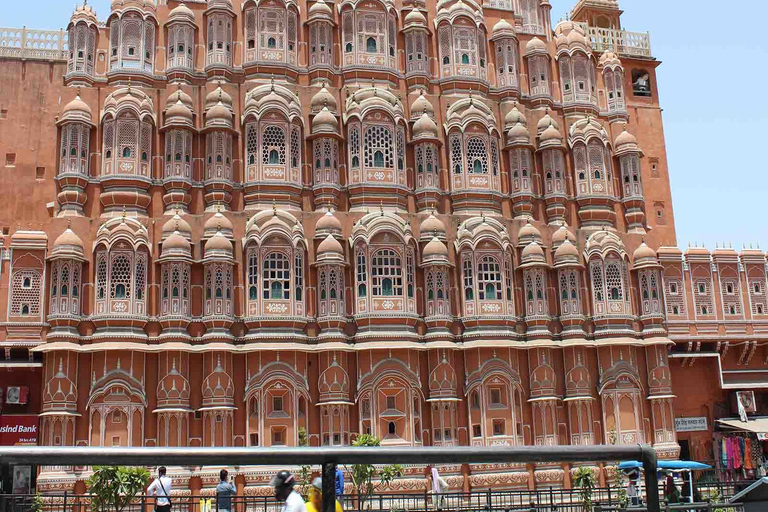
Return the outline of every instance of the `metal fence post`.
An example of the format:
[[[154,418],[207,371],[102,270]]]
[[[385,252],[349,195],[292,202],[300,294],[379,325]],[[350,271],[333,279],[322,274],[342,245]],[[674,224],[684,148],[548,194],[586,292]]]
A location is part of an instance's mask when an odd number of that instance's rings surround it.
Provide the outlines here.
[[[608,505],[611,506],[612,506],[612,497],[611,488],[609,484],[607,491],[608,493]]]
[[[487,491],[486,498],[486,510],[491,511],[492,509],[492,498],[491,489],[490,487]]]
[[[641,445],[642,451],[642,461],[646,486],[647,512],[661,512],[659,497],[659,493],[657,469],[657,459],[655,451],[651,446],[646,444]]]
[[[322,484],[323,502],[322,504],[323,512],[335,512],[336,495],[335,494],[335,477],[337,465],[335,461],[331,461],[329,462],[324,462],[322,466]]]
[[[66,512],[67,498],[67,492],[65,489],[63,497],[63,512]]]

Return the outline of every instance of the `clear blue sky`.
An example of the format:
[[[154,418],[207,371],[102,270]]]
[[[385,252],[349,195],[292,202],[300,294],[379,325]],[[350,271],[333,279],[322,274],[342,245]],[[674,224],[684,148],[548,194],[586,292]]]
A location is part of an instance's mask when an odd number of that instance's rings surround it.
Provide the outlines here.
[[[704,243],[712,250],[717,242],[732,242],[734,247],[759,242],[763,249],[768,249],[768,198],[768,166],[765,155],[768,138],[762,134],[768,129],[768,104],[764,90],[768,75],[762,66],[768,51],[763,25],[768,16],[768,0],[749,0],[741,3],[718,0],[618,0],[623,11],[622,24],[627,30],[650,31],[653,55],[663,62],[657,71],[671,179],[678,244],[684,248],[691,242]],[[3,12],[1,26],[57,29],[65,27],[75,2],[64,0],[36,0],[32,2],[10,2]],[[551,0],[553,26],[577,0]],[[89,0],[103,20],[109,11],[109,0]],[[729,14],[723,5],[734,7]]]

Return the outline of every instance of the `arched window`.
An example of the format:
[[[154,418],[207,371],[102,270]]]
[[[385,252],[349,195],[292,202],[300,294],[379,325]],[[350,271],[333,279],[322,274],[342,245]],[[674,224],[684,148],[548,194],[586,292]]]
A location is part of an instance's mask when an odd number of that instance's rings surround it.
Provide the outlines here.
[[[123,147],[122,156],[124,158],[130,158],[131,156],[131,149],[127,147],[125,147],[124,149]]]
[[[367,271],[366,258],[364,253],[360,251],[357,256],[357,271],[358,293],[358,297],[367,297]]]
[[[269,164],[278,164],[279,162],[279,156],[277,150],[273,149],[269,151]]]
[[[474,290],[473,267],[471,259],[466,259],[463,264],[463,275],[465,296],[465,300],[474,300]]]
[[[371,272],[373,296],[403,296],[402,267],[401,259],[396,252],[390,249],[382,249],[375,253],[372,259]]]
[[[347,43],[345,47],[345,51],[346,53],[350,53],[354,50],[353,49],[352,43]]]
[[[443,59],[443,65],[449,65],[450,63],[450,58],[448,56],[444,56]]]
[[[382,151],[376,151],[374,154],[374,159],[373,166],[376,167],[384,167],[384,156]]]
[[[373,37],[368,37],[366,41],[366,52],[371,53],[376,53],[377,51],[377,43],[375,38]],[[347,45],[350,46],[352,45]]]
[[[464,53],[461,56],[461,63],[467,65],[469,64],[469,58],[468,54]]]
[[[262,276],[263,282],[263,298],[275,300],[290,300],[290,261],[283,253],[277,252],[272,252],[264,259]]]
[[[267,46],[268,48],[272,49],[276,48],[276,41],[274,37],[270,37],[269,39],[268,37]]]

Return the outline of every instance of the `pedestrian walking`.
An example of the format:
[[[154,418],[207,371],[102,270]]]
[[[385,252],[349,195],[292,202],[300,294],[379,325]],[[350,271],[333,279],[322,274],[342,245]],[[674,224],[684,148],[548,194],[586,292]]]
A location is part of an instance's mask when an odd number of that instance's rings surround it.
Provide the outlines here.
[[[322,477],[317,477],[312,481],[312,485],[310,489],[309,499],[306,504],[306,512],[323,512],[323,500],[322,481]],[[343,512],[342,506],[337,498],[335,505],[335,512]]]
[[[283,470],[278,472],[276,476],[272,479],[271,484],[275,491],[275,495],[277,499],[285,502],[281,512],[308,512],[303,499],[299,493],[294,490],[295,482],[294,476],[288,471]]]

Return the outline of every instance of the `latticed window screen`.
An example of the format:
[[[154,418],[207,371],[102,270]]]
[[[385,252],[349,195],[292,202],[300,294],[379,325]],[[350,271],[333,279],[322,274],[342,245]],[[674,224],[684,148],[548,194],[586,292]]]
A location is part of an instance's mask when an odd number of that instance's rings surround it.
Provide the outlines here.
[[[520,4],[523,18],[523,30],[527,33],[539,33],[543,32],[543,28],[539,19],[539,13],[538,0],[520,0]]]
[[[258,10],[260,50],[285,50],[285,28],[286,22],[285,18],[286,10],[274,9],[260,7]]]
[[[712,286],[710,280],[699,278],[694,281],[694,300],[696,308],[696,315],[714,315],[714,309],[712,293]]]
[[[247,278],[248,284],[247,294],[248,300],[254,301],[258,299],[258,286],[259,276],[258,253],[258,249],[255,247],[251,247],[248,252],[248,274]]]
[[[459,28],[455,28],[453,32],[454,53],[454,57],[456,65],[466,65],[477,66],[477,37],[475,29]]]
[[[146,300],[146,279],[147,261],[146,254],[139,252],[136,257],[135,284],[136,292],[135,296],[136,300],[141,301]]]
[[[602,263],[595,261],[590,264],[591,270],[593,297],[595,304],[604,302],[605,296],[605,292]]]
[[[685,305],[683,282],[679,279],[665,278],[665,298],[667,314],[675,316],[685,316],[686,312]]]
[[[262,287],[264,299],[282,300],[290,300],[290,295],[291,282],[290,273],[290,261],[285,254],[278,252],[271,252],[264,258],[263,267],[263,285]]]
[[[255,165],[258,161],[258,131],[256,123],[249,123],[246,127],[246,143],[247,165]]]
[[[342,21],[344,49],[343,48],[344,53],[350,53],[354,51],[354,11],[347,11],[342,14]]]
[[[560,271],[560,295],[561,313],[565,315],[581,314],[581,309],[579,299],[579,285],[578,272],[574,270]]]
[[[403,296],[402,268],[402,264],[400,256],[393,250],[389,249],[381,249],[372,256],[371,270],[372,290],[373,296]]]
[[[563,102],[574,102],[574,82],[571,69],[571,57],[563,55],[558,60],[558,64],[560,73],[560,77],[563,95]]]
[[[301,158],[300,151],[301,147],[300,138],[300,129],[294,125],[291,130],[291,167],[296,168],[300,167],[301,163]]]
[[[499,176],[499,157],[497,141],[495,137],[491,137],[491,160],[492,166],[491,164],[492,172],[493,176]]]
[[[130,18],[122,19],[122,54],[123,60],[137,60],[141,59],[141,50],[142,28],[143,23],[138,20]]]
[[[106,293],[107,285],[107,258],[106,253],[102,252],[97,255],[96,287],[96,300],[102,300],[106,299],[107,291]]]
[[[262,138],[262,164],[267,165],[285,165],[286,151],[286,141],[285,132],[283,128],[273,125],[268,125],[264,130]]]
[[[298,248],[295,253],[294,275],[295,281],[294,285],[295,295],[295,299],[299,302],[303,300],[303,284],[304,268],[302,250]]]
[[[125,254],[118,254],[113,256],[111,264],[109,282],[110,280],[110,299],[131,299],[132,266],[131,262],[132,256]]]
[[[547,57],[540,55],[536,55],[528,58],[529,78],[531,90],[530,94],[533,96],[536,95],[549,95],[549,63]]]
[[[414,264],[412,251],[409,249],[407,254],[406,261],[406,274],[407,290],[407,294],[409,298],[413,298],[415,293],[414,268]]]
[[[473,266],[472,261],[470,256],[464,259],[462,266],[463,272],[464,292],[464,296],[465,300],[474,300],[474,284]]]
[[[358,286],[358,297],[367,297],[367,264],[364,250],[360,249],[357,253],[356,264],[356,278]]]
[[[442,25],[438,31],[439,55],[441,67],[443,73],[443,77],[449,76],[453,74],[452,69],[453,69],[452,64],[453,59],[452,50],[452,28],[448,25]]]
[[[499,262],[495,257],[486,255],[481,258],[477,266],[477,291],[479,300],[502,300],[503,296],[502,289],[502,282]]]
[[[467,140],[467,172],[473,174],[488,174],[488,153],[485,139],[478,137],[472,137]]]
[[[462,138],[460,134],[451,134],[450,138],[451,158],[451,164],[454,174],[461,174],[463,169],[462,160],[463,162],[462,151]]]
[[[360,138],[359,125],[352,125],[349,129],[349,141],[350,161],[351,167],[355,168],[360,166]]]
[[[723,301],[724,314],[729,315],[740,315],[742,312],[741,296],[740,292],[738,279],[721,278],[721,293]]]
[[[13,272],[11,283],[11,297],[10,314],[13,316],[35,316],[40,315],[40,300],[42,281],[42,276],[39,270],[33,269],[18,269]]]
[[[752,315],[761,315],[768,314],[767,303],[766,299],[765,278],[753,279],[749,280],[749,290]]]
[[[380,125],[371,125],[365,128],[363,149],[364,155],[364,164],[366,168],[384,168],[393,169],[394,153],[392,127]]]
[[[622,273],[621,264],[618,262],[607,262],[605,268],[607,299],[613,301],[618,301],[623,300],[624,291],[623,293]]]

